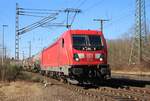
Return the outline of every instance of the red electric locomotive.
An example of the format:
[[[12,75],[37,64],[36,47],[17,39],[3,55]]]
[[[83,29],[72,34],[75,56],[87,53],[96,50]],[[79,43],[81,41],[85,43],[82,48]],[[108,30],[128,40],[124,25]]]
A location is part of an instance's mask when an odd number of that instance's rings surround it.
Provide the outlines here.
[[[95,81],[100,81],[103,79],[107,79],[105,78],[110,77],[111,74],[109,66],[107,63],[107,47],[105,39],[101,31],[91,30],[68,30],[54,43],[50,46],[42,51],[40,56],[40,67],[42,72],[46,72],[48,74],[52,76],[59,76],[59,77],[67,79],[70,82],[75,83],[79,83]]]

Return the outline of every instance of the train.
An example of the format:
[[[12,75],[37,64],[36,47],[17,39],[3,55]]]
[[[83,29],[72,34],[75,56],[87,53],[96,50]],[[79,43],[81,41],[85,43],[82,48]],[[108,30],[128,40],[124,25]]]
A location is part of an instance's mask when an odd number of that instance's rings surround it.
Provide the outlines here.
[[[62,34],[55,42],[46,48],[36,55],[32,57],[31,56],[30,63],[30,69],[32,68],[34,71],[39,72],[44,75],[48,75],[48,76],[60,78],[62,80],[73,83],[74,84],[86,83],[93,82],[91,83],[98,82],[104,80],[106,80],[111,77],[111,70],[109,65],[107,62],[107,44],[103,34],[102,31],[92,30],[68,30]]]

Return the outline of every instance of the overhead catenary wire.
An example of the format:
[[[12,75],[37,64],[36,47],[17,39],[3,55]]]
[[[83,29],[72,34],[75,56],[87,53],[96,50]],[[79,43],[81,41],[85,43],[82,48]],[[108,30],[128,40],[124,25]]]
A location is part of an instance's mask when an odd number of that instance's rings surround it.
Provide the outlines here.
[[[34,23],[25,27],[18,30],[19,31],[26,29],[31,26],[33,26],[37,24],[39,24],[48,20],[51,18],[54,18],[51,16],[47,16],[49,17],[46,17],[37,22]]]
[[[53,23],[51,22],[46,24],[40,27],[44,27],[49,29],[51,29],[47,27],[51,27],[52,30],[52,27],[66,27],[65,22],[65,20],[61,21],[63,22],[56,23],[58,22]]]
[[[52,10],[44,9],[47,11],[57,11],[67,13],[67,18],[66,21],[67,19],[66,26],[66,27],[70,27],[73,23],[75,19],[76,15],[76,14],[81,12],[80,9],[68,8],[67,8],[63,10]],[[20,13],[18,14],[27,16],[40,17],[45,17],[40,15],[47,14],[54,14],[50,12],[43,12],[45,10],[39,9],[27,9],[19,8],[22,10],[18,12]],[[74,14],[71,21],[69,23],[70,13],[74,13]],[[62,24],[60,25],[56,24],[53,26],[65,26]],[[42,12],[37,11],[39,10],[42,11]],[[84,2],[80,3],[83,4],[83,3]],[[52,26],[52,25],[53,24],[49,25]]]
[[[19,13],[23,13],[32,14],[53,14],[50,12],[37,12],[25,11],[19,11]]]
[[[42,17],[42,19],[36,22],[26,26],[22,28],[19,28],[19,21],[21,20],[17,21],[16,20],[16,25],[18,25],[16,29],[16,32],[17,38],[19,38],[19,35],[21,35],[25,33],[33,30],[39,27],[46,27],[46,25],[50,26],[61,27],[66,27],[66,26],[65,24],[52,22],[53,21],[59,17],[58,14],[59,16],[61,12],[62,13],[67,14],[69,11],[68,18],[68,22],[69,22],[67,25],[70,26],[70,23],[71,23],[71,25],[73,24],[76,14],[81,12],[81,10],[80,9],[68,8],[60,10],[56,10],[42,9],[37,9],[23,8],[19,7],[17,3],[16,5],[16,14],[17,18],[15,19],[17,19],[21,16],[25,16],[38,17]],[[16,42],[15,40],[15,50],[18,50],[16,51],[15,52],[15,59],[17,59],[18,61],[19,57],[19,41]],[[73,17],[70,15],[73,14]],[[18,39],[16,39],[18,40],[20,39]],[[70,22],[69,21],[72,21]]]
[[[29,11],[44,11],[42,12],[49,11],[62,12],[64,10],[56,10],[44,9],[37,9],[25,8],[19,8],[20,10]]]
[[[19,15],[27,16],[38,17],[47,17],[45,16],[35,15],[31,14],[33,15],[29,14],[21,14]]]
[[[49,16],[33,24],[27,26],[19,30],[19,33],[20,35],[27,32],[32,30],[45,24],[56,19],[57,18]]]
[[[72,25],[75,19],[77,13],[75,13],[72,20],[70,25]]]

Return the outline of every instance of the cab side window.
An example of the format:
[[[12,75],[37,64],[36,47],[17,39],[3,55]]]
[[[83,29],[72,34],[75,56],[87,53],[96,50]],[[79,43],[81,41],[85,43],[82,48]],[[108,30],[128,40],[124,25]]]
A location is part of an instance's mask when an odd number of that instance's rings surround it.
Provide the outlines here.
[[[62,49],[64,46],[64,38],[62,38]]]

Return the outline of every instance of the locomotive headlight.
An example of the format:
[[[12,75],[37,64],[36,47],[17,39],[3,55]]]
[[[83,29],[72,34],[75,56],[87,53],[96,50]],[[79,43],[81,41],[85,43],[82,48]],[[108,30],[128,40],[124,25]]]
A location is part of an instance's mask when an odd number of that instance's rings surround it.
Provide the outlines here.
[[[75,58],[76,61],[79,61],[79,58]]]
[[[98,59],[101,61],[103,61],[103,58]]]
[[[79,61],[80,60],[78,54],[76,52],[73,57],[75,61]]]
[[[99,60],[102,61],[103,61],[105,57],[104,54],[101,54]]]
[[[104,55],[104,54],[97,53],[96,55],[95,53],[95,58],[101,60],[99,61],[103,61],[105,56]]]

